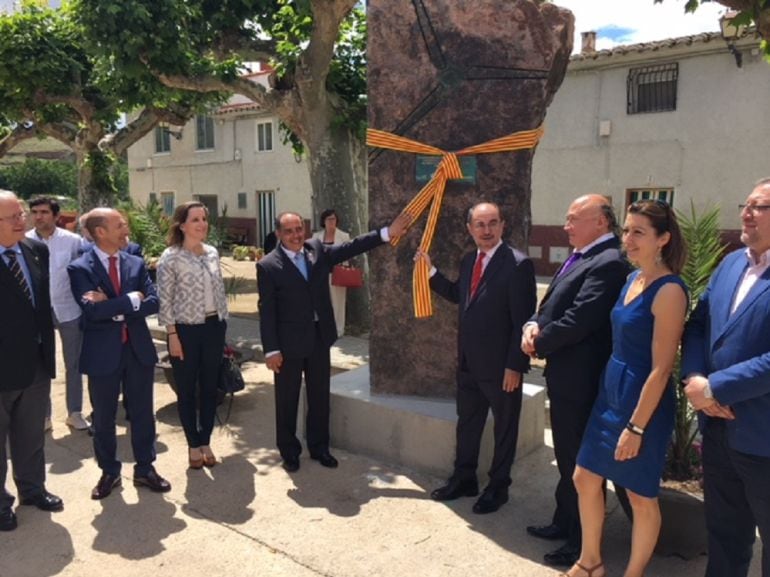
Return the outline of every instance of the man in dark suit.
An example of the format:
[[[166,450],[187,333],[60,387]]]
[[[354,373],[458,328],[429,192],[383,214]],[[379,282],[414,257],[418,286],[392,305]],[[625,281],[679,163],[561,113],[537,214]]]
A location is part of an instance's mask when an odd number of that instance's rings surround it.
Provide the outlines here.
[[[89,213],[86,225],[96,245],[68,267],[73,294],[83,309],[83,343],[79,369],[89,377],[89,390],[93,407],[94,450],[102,475],[92,493],[92,499],[102,499],[121,483],[121,464],[116,457],[115,415],[122,381],[131,418],[131,441],[136,463],[134,469],[134,485],[146,487],[156,492],[170,491],[170,484],[155,471],[155,426],[153,404],[154,366],[158,358],[145,319],[158,311],[158,298],[142,259],[120,250],[127,242],[128,227],[124,218],[117,210],[99,207]]]
[[[276,421],[277,443],[285,468],[289,473],[298,470],[301,445],[296,436],[297,411],[303,372],[305,376],[307,395],[306,429],[308,449],[311,457],[325,467],[335,467],[339,464],[329,451],[330,347],[338,337],[330,297],[328,277],[333,266],[403,234],[409,222],[409,216],[401,215],[387,228],[365,234],[341,245],[325,245],[318,239],[306,239],[303,218],[296,213],[284,212],[277,216],[275,224],[279,245],[257,263],[261,339],[265,353],[267,367],[275,373]]]
[[[745,577],[749,572],[757,528],[763,543],[761,571],[763,577],[770,577],[770,408],[770,241],[770,177],[758,181],[741,209],[742,228],[741,241],[747,246],[726,256],[712,276],[708,287],[701,297],[686,326],[683,342],[682,371],[686,384],[685,391],[694,409],[699,411],[699,424],[703,438],[702,453],[706,523],[708,534],[708,562],[705,577]]]
[[[527,256],[502,241],[504,223],[498,206],[491,203],[480,203],[469,209],[466,226],[478,249],[462,258],[458,280],[450,281],[433,267],[427,254],[419,251],[415,258],[424,260],[431,272],[430,287],[438,294],[459,306],[458,341],[456,455],[453,474],[445,485],[433,491],[430,497],[440,502],[478,494],[477,470],[481,439],[490,408],[494,418],[494,453],[489,473],[489,483],[473,507],[473,512],[479,514],[492,513],[508,501],[508,488],[511,483],[510,473],[515,456],[522,399],[522,376],[529,370],[529,357],[520,351],[521,328],[534,311],[536,304],[536,287],[533,264]]]
[[[572,479],[576,458],[587,422],[598,391],[600,377],[611,352],[610,312],[630,270],[621,253],[619,241],[615,233],[617,222],[611,206],[603,196],[593,194],[578,198],[569,206],[564,227],[574,251],[554,277],[536,313],[525,327],[521,349],[526,353],[546,360],[545,376],[550,404],[550,418],[555,454],[560,477],[555,493],[556,509],[550,525],[526,527],[530,535],[549,540],[566,539],[565,545],[544,556],[547,564],[570,566],[578,559],[581,545],[581,533],[577,496]]]
[[[10,191],[0,191],[0,318],[0,365],[3,374],[0,380],[0,532],[16,529],[17,519],[12,509],[14,497],[4,489],[9,466],[5,448],[9,446],[15,484],[22,505],[34,505],[45,511],[60,511],[63,507],[62,500],[45,489],[44,427],[52,379],[55,374],[54,338],[49,289],[49,253],[44,244],[25,237],[25,212],[17,197]]]

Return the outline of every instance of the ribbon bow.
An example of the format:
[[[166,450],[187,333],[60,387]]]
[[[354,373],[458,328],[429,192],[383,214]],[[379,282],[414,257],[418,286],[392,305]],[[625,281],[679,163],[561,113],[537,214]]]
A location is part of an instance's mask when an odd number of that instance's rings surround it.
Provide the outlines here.
[[[429,205],[431,205],[426,224],[419,247],[424,252],[429,252],[439,215],[447,180],[463,178],[458,157],[477,154],[503,152],[534,148],[544,132],[542,125],[535,129],[521,131],[453,152],[445,150],[401,136],[375,129],[367,129],[367,146],[406,152],[437,155],[442,157],[431,179],[407,205],[402,212],[410,215],[410,227]],[[421,259],[415,262],[413,273],[413,297],[414,313],[416,318],[424,318],[432,316],[432,306],[429,282],[429,271],[424,261]],[[397,246],[400,238],[391,239],[392,246]]]

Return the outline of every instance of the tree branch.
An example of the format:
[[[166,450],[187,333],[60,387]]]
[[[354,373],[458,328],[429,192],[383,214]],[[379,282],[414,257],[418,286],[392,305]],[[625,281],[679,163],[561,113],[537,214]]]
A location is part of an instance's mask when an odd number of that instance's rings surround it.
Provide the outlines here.
[[[37,126],[33,123],[28,123],[26,127],[25,127],[24,123],[20,123],[8,134],[0,140],[0,157],[4,156],[17,145],[24,140],[38,136],[39,132]]]

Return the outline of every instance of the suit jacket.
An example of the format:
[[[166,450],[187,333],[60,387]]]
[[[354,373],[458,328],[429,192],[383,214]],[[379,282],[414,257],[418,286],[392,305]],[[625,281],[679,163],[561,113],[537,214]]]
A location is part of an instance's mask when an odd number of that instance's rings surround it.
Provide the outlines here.
[[[536,309],[536,285],[532,261],[523,253],[503,243],[495,252],[484,271],[475,295],[471,299],[469,294],[473,268],[477,255],[476,251],[466,254],[461,261],[458,280],[451,282],[438,271],[430,278],[430,286],[437,293],[448,300],[459,305],[458,364],[479,379],[502,379],[506,368],[525,373],[529,368],[529,357],[522,353],[520,346],[522,327]]]
[[[713,274],[707,289],[701,297],[686,326],[683,343],[682,376],[697,373],[707,376],[715,399],[721,404],[730,406],[735,414],[735,420],[726,421],[729,445],[735,450],[756,455],[770,457],[770,341],[770,268],[759,278],[734,313],[730,313],[735,293],[748,265],[744,248],[727,256]],[[710,417],[701,416],[701,425]]]
[[[41,350],[44,367],[51,378],[55,377],[54,336],[49,287],[49,252],[44,243],[26,238],[19,242],[23,256],[31,277],[31,289],[34,293],[35,307],[26,297],[3,260],[0,258],[0,319],[0,366],[2,370],[0,381],[0,392],[27,388],[33,381]]]
[[[372,231],[343,244],[327,246],[317,239],[305,240],[304,247],[307,255],[308,271],[307,281],[279,245],[257,263],[257,276],[259,295],[260,329],[264,352],[280,351],[284,358],[306,358],[312,353],[315,339],[314,319],[317,314],[323,345],[330,347],[337,338],[337,329],[334,319],[329,289],[329,275],[333,266],[382,244],[379,231]]]
[[[544,375],[547,379],[549,394],[569,399],[595,398],[600,377],[611,352],[612,344],[610,313],[630,271],[630,267],[621,254],[619,240],[614,238],[594,246],[585,253],[580,260],[562,275],[555,275],[536,313],[531,320],[537,323],[540,331],[535,343],[537,357],[547,359]]]
[[[83,339],[80,361],[80,373],[97,376],[106,376],[116,371],[120,362],[122,353],[122,326],[124,322],[127,326],[130,344],[140,362],[145,365],[154,365],[157,361],[157,354],[145,318],[158,312],[159,304],[156,290],[147,273],[143,259],[119,250],[120,294],[115,293],[108,272],[101,263],[95,252],[92,248],[68,266],[73,295],[82,308],[81,326],[83,331]],[[105,301],[94,303],[82,301],[82,294],[100,289],[109,297]],[[128,293],[140,290],[145,295],[138,311],[134,311]],[[113,320],[118,315],[123,315],[124,321]]]

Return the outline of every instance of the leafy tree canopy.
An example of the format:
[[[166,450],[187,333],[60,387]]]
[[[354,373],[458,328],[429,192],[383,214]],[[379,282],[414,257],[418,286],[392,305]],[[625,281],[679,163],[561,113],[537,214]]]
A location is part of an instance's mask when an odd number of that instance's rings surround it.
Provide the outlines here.
[[[757,32],[762,39],[761,46],[765,54],[766,59],[770,60],[770,0],[685,0],[685,12],[694,12],[702,4],[708,2],[716,2],[738,13],[732,20],[732,23],[737,26],[742,25],[755,27]],[[653,0],[657,3],[661,3],[665,0]]]

